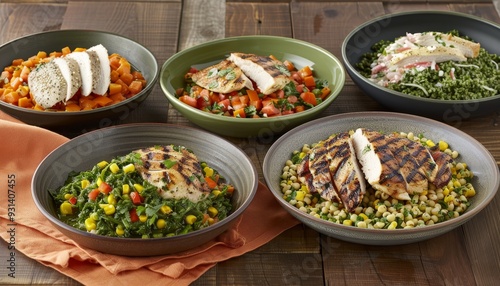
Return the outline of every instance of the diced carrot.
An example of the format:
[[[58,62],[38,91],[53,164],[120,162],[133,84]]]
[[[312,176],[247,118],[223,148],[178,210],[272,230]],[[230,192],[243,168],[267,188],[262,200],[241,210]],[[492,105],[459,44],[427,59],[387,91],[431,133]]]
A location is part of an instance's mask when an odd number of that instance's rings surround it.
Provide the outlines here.
[[[314,93],[310,92],[302,92],[300,96],[304,102],[305,102],[314,106],[318,105],[317,104],[317,101],[315,96]]]
[[[19,77],[13,77],[10,82],[10,87],[11,85],[12,89],[17,90],[20,85],[21,85],[23,80]]]
[[[254,106],[257,111],[260,111],[262,109],[263,105],[261,100],[256,100],[258,101],[250,101],[249,105],[252,106]]]
[[[139,80],[144,80],[144,77],[141,72],[137,71],[133,71],[132,74],[134,78],[134,79]]]
[[[15,59],[12,61],[12,65],[15,66],[21,65],[23,61],[23,59]]]
[[[79,102],[80,108],[83,110],[90,110],[95,108],[96,107],[96,103],[90,98],[86,97],[82,97]]]
[[[110,64],[111,68],[114,70],[118,69],[118,68],[120,65],[120,56],[117,54],[113,54],[109,56]]]
[[[291,61],[285,60],[283,63],[287,68],[290,72],[291,71],[295,70],[295,66],[294,65]]]
[[[78,47],[74,49],[73,52],[81,52],[86,51],[86,48],[80,47]]]
[[[33,107],[34,110],[43,111],[45,110],[43,107],[38,104],[35,104],[34,109]]]
[[[36,56],[36,57],[41,58],[39,59],[45,58],[47,57],[47,53],[44,51],[39,51]]]
[[[247,94],[251,102],[252,101],[256,101],[260,100],[260,99],[257,92],[254,90],[247,90]]]
[[[122,88],[123,87],[119,84],[115,83],[110,83],[109,90],[109,94],[111,95],[116,94],[121,92]]]
[[[110,81],[114,83],[115,82],[118,80],[120,75],[119,74],[116,70],[111,70],[110,77]]]
[[[130,85],[132,83],[133,79],[134,79],[132,74],[130,73],[123,73],[125,74],[121,74],[120,77],[121,80],[128,85]]]
[[[306,87],[310,88],[314,88],[316,85],[315,81],[313,77],[314,76],[307,76],[305,77],[304,78],[304,83],[306,86]]]
[[[26,97],[21,97],[23,98],[19,98],[18,103],[18,105],[19,107],[30,108],[33,106],[31,101],[30,99]]]
[[[21,69],[20,77],[23,81],[27,83],[28,81],[28,76],[31,70],[30,69],[28,66],[24,66],[22,70]]]
[[[11,72],[10,72],[6,70],[2,71],[2,72],[0,76],[0,78],[4,79],[8,79],[9,79],[9,81],[12,76]]]
[[[19,87],[17,91],[21,97],[25,97],[28,96],[29,92],[29,87],[27,85],[23,85]]]
[[[131,73],[131,68],[130,63],[129,63],[123,58],[121,58],[120,61],[120,66],[116,69],[120,75],[122,75],[126,73]]]
[[[128,86],[120,79],[119,79],[114,83],[119,84],[122,86],[122,91],[121,89],[122,94],[127,95],[129,93]]]
[[[113,100],[114,103],[117,103],[122,101],[126,99],[120,92],[118,93],[117,93],[109,95],[109,98]]]
[[[131,94],[135,94],[134,95],[138,93],[142,90],[143,86],[142,87],[142,82],[134,80],[134,81],[131,82],[128,88]]]
[[[323,100],[330,94],[331,90],[329,87],[324,87],[321,91],[321,96],[319,97]]]
[[[205,176],[205,180],[207,184],[210,189],[213,189],[217,187],[217,182],[212,179],[212,178],[207,176],[206,178]]]
[[[303,68],[299,70],[299,72],[302,78],[304,78],[308,76],[312,76],[312,71],[309,66],[304,66]]]
[[[99,106],[106,106],[112,103],[113,101],[113,100],[106,96],[96,96],[93,100],[96,105]]]
[[[10,103],[16,105],[18,104],[19,96],[19,94],[17,92],[13,91],[4,95],[4,101],[8,103]]]
[[[30,60],[29,59],[27,60],[22,62],[22,66],[27,67],[33,67],[34,65],[34,63]]]
[[[240,97],[238,96],[232,96],[230,100],[231,104],[234,110],[244,109],[242,108],[246,107],[245,104],[242,103]]]
[[[65,110],[65,111],[72,112],[79,111],[81,110],[79,105],[73,102],[71,103],[66,103]]]
[[[298,105],[296,106],[295,107],[295,112],[301,112],[305,110],[305,106],[303,105]]]
[[[62,49],[61,51],[63,55],[67,55],[67,54],[71,53],[71,49],[67,46],[63,48]]]
[[[58,52],[54,51],[55,52],[52,52],[48,55],[51,57],[60,57],[62,56],[62,52]]]
[[[233,115],[234,117],[245,118],[246,118],[246,114],[244,108],[241,108],[234,110]]]

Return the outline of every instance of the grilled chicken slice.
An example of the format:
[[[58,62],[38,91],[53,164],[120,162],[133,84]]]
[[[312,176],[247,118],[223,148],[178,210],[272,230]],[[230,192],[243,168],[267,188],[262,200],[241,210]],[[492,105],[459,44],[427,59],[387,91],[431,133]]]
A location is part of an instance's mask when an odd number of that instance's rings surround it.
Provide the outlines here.
[[[374,188],[381,191],[394,198],[401,200],[410,200],[406,187],[406,182],[400,171],[399,163],[390,150],[384,135],[377,132],[365,129],[358,128],[352,136],[353,144],[357,157],[360,163],[367,182]]]
[[[390,150],[399,163],[400,171],[404,178],[406,183],[406,189],[409,194],[420,193],[428,189],[428,179],[422,171],[419,164],[409,151],[408,145],[413,144],[411,140],[407,138],[404,138],[394,134],[385,136]]]
[[[309,156],[306,155],[301,161],[298,165],[297,170],[297,174],[300,181],[305,184],[310,192],[316,192],[316,190],[313,184],[313,180],[312,175],[309,168]]]
[[[331,154],[328,153],[336,147],[332,146],[336,143],[335,141],[331,142],[333,138],[331,138],[325,142],[318,144],[310,150],[307,156],[309,157],[309,170],[312,178],[313,192],[318,192],[324,199],[332,201],[341,201],[339,196],[335,188],[332,176],[332,170],[330,170],[331,160]]]
[[[350,136],[347,132],[339,134],[326,142],[325,145],[328,151],[328,155],[330,162],[330,169],[332,176],[332,180],[340,200],[348,212],[353,212],[361,203],[366,190],[366,185],[364,177],[357,160]]]
[[[448,34],[437,32],[427,32],[423,33],[417,33],[412,35],[415,37],[415,44],[422,46],[443,46],[452,47],[459,50],[464,56],[470,58],[476,58],[479,54],[480,48],[480,44],[458,37]]]
[[[447,185],[452,178],[452,174],[451,170],[450,165],[453,161],[453,158],[449,155],[441,151],[437,148],[431,148],[430,152],[437,166],[437,172],[435,180],[432,182],[437,188],[441,188]]]
[[[433,182],[436,178],[438,170],[438,167],[429,150],[420,143],[415,141],[409,140],[406,147],[410,153],[415,159],[419,166],[419,171],[426,176],[429,182]]]
[[[192,80],[198,85],[213,92],[228,93],[246,88],[253,90],[253,86],[251,81],[236,64],[228,60],[225,60],[217,64],[210,66],[191,75]]]
[[[451,47],[439,46],[430,46],[426,47],[419,47],[412,49],[406,50],[399,53],[393,55],[390,61],[390,64],[399,67],[403,67],[419,63],[428,62],[433,62],[438,63],[446,61],[455,61],[457,62],[466,61],[467,59],[460,51]]]
[[[231,53],[228,59],[233,62],[242,69],[245,74],[252,80],[255,82],[261,93],[268,95],[282,88],[290,82],[288,69],[286,67],[282,62],[269,57],[252,54],[236,53]]]
[[[31,94],[37,103],[46,109],[53,107],[53,106],[66,98],[68,89],[66,80],[59,67],[53,60],[39,65],[28,74],[28,84]]]
[[[197,202],[207,196],[210,190],[203,178],[203,174],[201,168],[200,163],[195,155],[183,147],[168,145],[170,146],[159,146],[133,151],[141,156],[142,164],[136,164],[135,169],[139,171],[143,178],[158,188],[162,197],[168,199],[177,199],[186,198],[193,202]]]
[[[81,86],[81,76],[78,64],[74,59],[67,57],[61,58],[55,58],[53,61],[59,68],[66,82],[67,88],[65,100],[67,101],[74,96]]]

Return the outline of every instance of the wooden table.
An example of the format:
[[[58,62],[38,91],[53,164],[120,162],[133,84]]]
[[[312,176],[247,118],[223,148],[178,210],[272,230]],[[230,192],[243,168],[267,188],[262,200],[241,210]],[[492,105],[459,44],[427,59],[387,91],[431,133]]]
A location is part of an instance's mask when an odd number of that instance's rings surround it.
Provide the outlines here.
[[[341,43],[350,30],[371,18],[389,13],[415,9],[452,10],[476,15],[500,23],[500,16],[491,1],[460,0],[452,1],[392,1],[382,2],[374,0],[347,2],[316,0],[315,2],[282,0],[270,1],[173,0],[121,1],[3,0],[0,4],[0,44],[31,33],[52,30],[77,28],[106,30],[127,36],[148,47],[155,54],[160,65],[178,51],[206,41],[233,36],[260,34],[293,37],[321,46],[340,58]],[[424,242],[400,246],[386,247],[358,245],[326,237],[302,225],[292,228],[259,249],[234,259],[220,263],[204,274],[194,285],[270,285],[293,284],[316,285],[496,285],[500,279],[500,192],[488,207],[471,221],[451,232]],[[146,102],[121,123],[142,122],[165,122],[183,125],[192,125],[169,105],[158,85]],[[500,164],[500,113],[493,114],[460,123],[459,128],[479,140]],[[17,284],[56,285],[77,285],[77,282],[18,253]],[[372,110],[385,110],[381,106],[362,93],[349,78],[341,94],[323,115]],[[227,138],[247,152],[257,167],[262,178],[262,162],[266,151],[273,142],[259,142],[255,140]],[[0,245],[2,262],[7,258],[4,250],[7,244],[3,240]],[[78,130],[65,130],[68,136],[78,135]],[[13,282],[0,277],[0,283]]]

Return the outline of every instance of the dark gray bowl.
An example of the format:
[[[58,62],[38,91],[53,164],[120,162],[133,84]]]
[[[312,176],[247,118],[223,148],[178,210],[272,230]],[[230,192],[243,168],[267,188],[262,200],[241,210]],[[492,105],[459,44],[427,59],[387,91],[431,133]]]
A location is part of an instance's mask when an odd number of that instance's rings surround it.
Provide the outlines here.
[[[369,81],[356,70],[356,66],[363,54],[370,52],[373,44],[382,40],[391,40],[404,35],[408,32],[412,33],[430,31],[446,32],[454,29],[478,42],[490,53],[500,54],[500,26],[490,21],[466,14],[442,11],[411,11],[387,15],[371,20],[361,25],[348,34],[342,45],[342,57],[348,74],[361,90],[378,102],[388,108],[395,111],[414,114],[428,117],[449,123],[457,123],[470,118],[491,113],[500,110],[500,95],[474,100],[443,100],[423,98],[405,94],[381,87]]]
[[[413,115],[389,112],[357,112],[334,115],[315,120],[294,128],[279,138],[269,149],[263,161],[263,172],[265,180],[271,192],[284,209],[307,226],[328,236],[355,243],[370,245],[395,245],[419,242],[446,233],[470,220],[489,204],[494,198],[500,186],[500,174],[496,161],[487,149],[476,140],[463,132],[446,124],[434,120]],[[453,149],[459,151],[460,155],[459,160],[467,163],[475,177],[472,182],[477,194],[470,200],[471,204],[467,211],[459,217],[432,225],[408,229],[397,229],[393,230],[360,228],[338,224],[321,219],[301,211],[283,199],[280,183],[283,167],[293,151],[298,150],[306,143],[311,144],[327,138],[332,134],[356,129],[363,127],[387,133],[397,131],[423,133],[429,139],[447,141]]]
[[[75,138],[62,145],[49,154],[40,164],[35,171],[32,181],[32,195],[35,203],[40,211],[57,229],[80,245],[100,252],[126,256],[146,256],[170,254],[190,249],[210,241],[225,231],[235,223],[251,202],[257,190],[258,184],[258,175],[254,166],[246,154],[240,149],[231,143],[215,135],[193,128],[158,123],[120,125],[89,132]],[[103,160],[110,160],[115,157],[143,147],[149,147],[161,144],[171,144],[182,145],[192,150],[201,161],[205,161],[227,179],[235,188],[233,199],[234,211],[228,217],[209,227],[186,234],[172,237],[144,239],[138,238],[122,238],[102,236],[79,230],[68,225],[58,219],[53,199],[49,193],[49,189],[55,189],[63,185],[69,172],[87,170],[97,163]]]
[[[0,101],[0,109],[6,113],[28,124],[48,128],[70,126],[83,126],[97,123],[101,120],[113,120],[133,110],[146,99],[151,92],[158,78],[159,68],[156,58],[147,48],[132,40],[116,34],[101,31],[81,30],[58,30],[29,35],[11,41],[0,46],[0,65],[1,69],[11,64],[12,60],[18,58],[25,59],[41,51],[51,52],[59,51],[67,45],[72,49],[78,47],[89,48],[100,43],[107,48],[109,53],[118,53],[127,59],[135,69],[141,71],[147,82],[146,87],[138,94],[117,104],[92,110],[75,112],[56,112],[38,111],[20,107]]]

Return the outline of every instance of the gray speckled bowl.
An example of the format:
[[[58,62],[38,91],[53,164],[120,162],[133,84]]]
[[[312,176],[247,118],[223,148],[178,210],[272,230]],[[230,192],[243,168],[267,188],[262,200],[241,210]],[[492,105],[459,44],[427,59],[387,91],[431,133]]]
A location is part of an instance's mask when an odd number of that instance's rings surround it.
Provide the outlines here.
[[[498,190],[500,183],[500,175],[498,167],[493,157],[480,143],[470,136],[450,126],[437,121],[417,116],[386,112],[361,112],[329,116],[308,123],[292,129],[281,137],[271,146],[266,155],[263,164],[263,171],[265,180],[270,190],[278,201],[287,211],[306,225],[326,235],[343,240],[356,243],[372,245],[393,245],[417,242],[437,236],[456,228],[469,220],[481,211],[494,197]],[[471,200],[470,208],[462,215],[454,219],[421,228],[388,230],[366,229],[336,224],[317,218],[300,211],[283,199],[280,184],[280,178],[283,166],[294,150],[298,150],[306,143],[315,143],[326,138],[332,134],[355,129],[363,127],[386,132],[402,131],[406,132],[423,133],[426,137],[435,141],[444,140],[448,142],[453,149],[460,152],[459,161],[466,162],[475,176],[472,182],[476,190],[476,194]]]
[[[171,57],[163,64],[159,79],[162,90],[172,106],[193,123],[216,134],[235,137],[271,137],[277,134],[281,134],[300,124],[316,118],[335,100],[344,86],[345,76],[345,71],[339,60],[329,52],[318,46],[296,39],[272,36],[259,35],[257,36],[244,36],[227,38],[204,43],[184,50]],[[193,65],[200,68],[209,66],[227,57],[232,52],[254,53],[260,55],[273,55],[280,59],[287,59],[291,61],[299,68],[309,64],[313,70],[316,78],[328,80],[332,92],[321,104],[302,112],[289,115],[266,118],[239,118],[217,115],[199,110],[181,102],[175,95],[175,90],[185,86],[184,76]]]
[[[381,87],[365,78],[357,71],[356,66],[363,54],[370,52],[372,45],[382,40],[393,40],[398,37],[403,36],[408,32],[412,33],[430,31],[447,32],[454,29],[480,43],[489,53],[500,54],[500,26],[490,21],[463,13],[440,11],[410,11],[386,15],[373,19],[357,27],[347,35],[342,45],[341,51],[346,71],[358,87],[375,100],[386,107],[394,111],[414,114],[428,117],[452,124],[458,123],[473,117],[489,114],[500,110],[500,94],[491,97],[474,100],[445,100],[422,98],[405,94]]]
[[[77,47],[88,48],[101,43],[110,53],[118,53],[127,59],[135,69],[141,71],[147,82],[146,87],[138,94],[117,104],[86,111],[70,112],[54,112],[40,111],[18,107],[0,100],[0,109],[6,113],[28,124],[49,128],[79,126],[89,126],[100,122],[100,120],[109,121],[125,115],[132,111],[148,97],[157,81],[159,72],[159,68],[156,58],[147,48],[136,42],[120,35],[102,31],[82,30],[59,30],[33,34],[13,40],[0,46],[0,69],[10,65],[13,59],[21,58],[25,59],[34,55],[41,51],[51,52],[58,51],[67,46],[73,49]]]
[[[215,135],[197,129],[165,124],[132,124],[106,128],[90,132],[75,138],[62,145],[48,155],[40,164],[36,170],[32,180],[32,195],[38,209],[57,229],[80,245],[106,253],[128,256],[147,256],[168,254],[187,250],[207,242],[219,235],[232,226],[249,205],[257,191],[258,183],[258,176],[257,171],[248,157],[243,151],[231,143]],[[146,239],[136,238],[122,238],[101,236],[76,229],[64,223],[58,219],[53,199],[49,193],[49,189],[55,189],[63,185],[69,172],[87,170],[97,163],[103,160],[110,160],[115,157],[143,147],[149,147],[162,144],[171,144],[182,145],[193,151],[200,161],[205,161],[235,186],[235,192],[233,196],[234,211],[227,218],[209,227],[186,234],[171,237]]]

